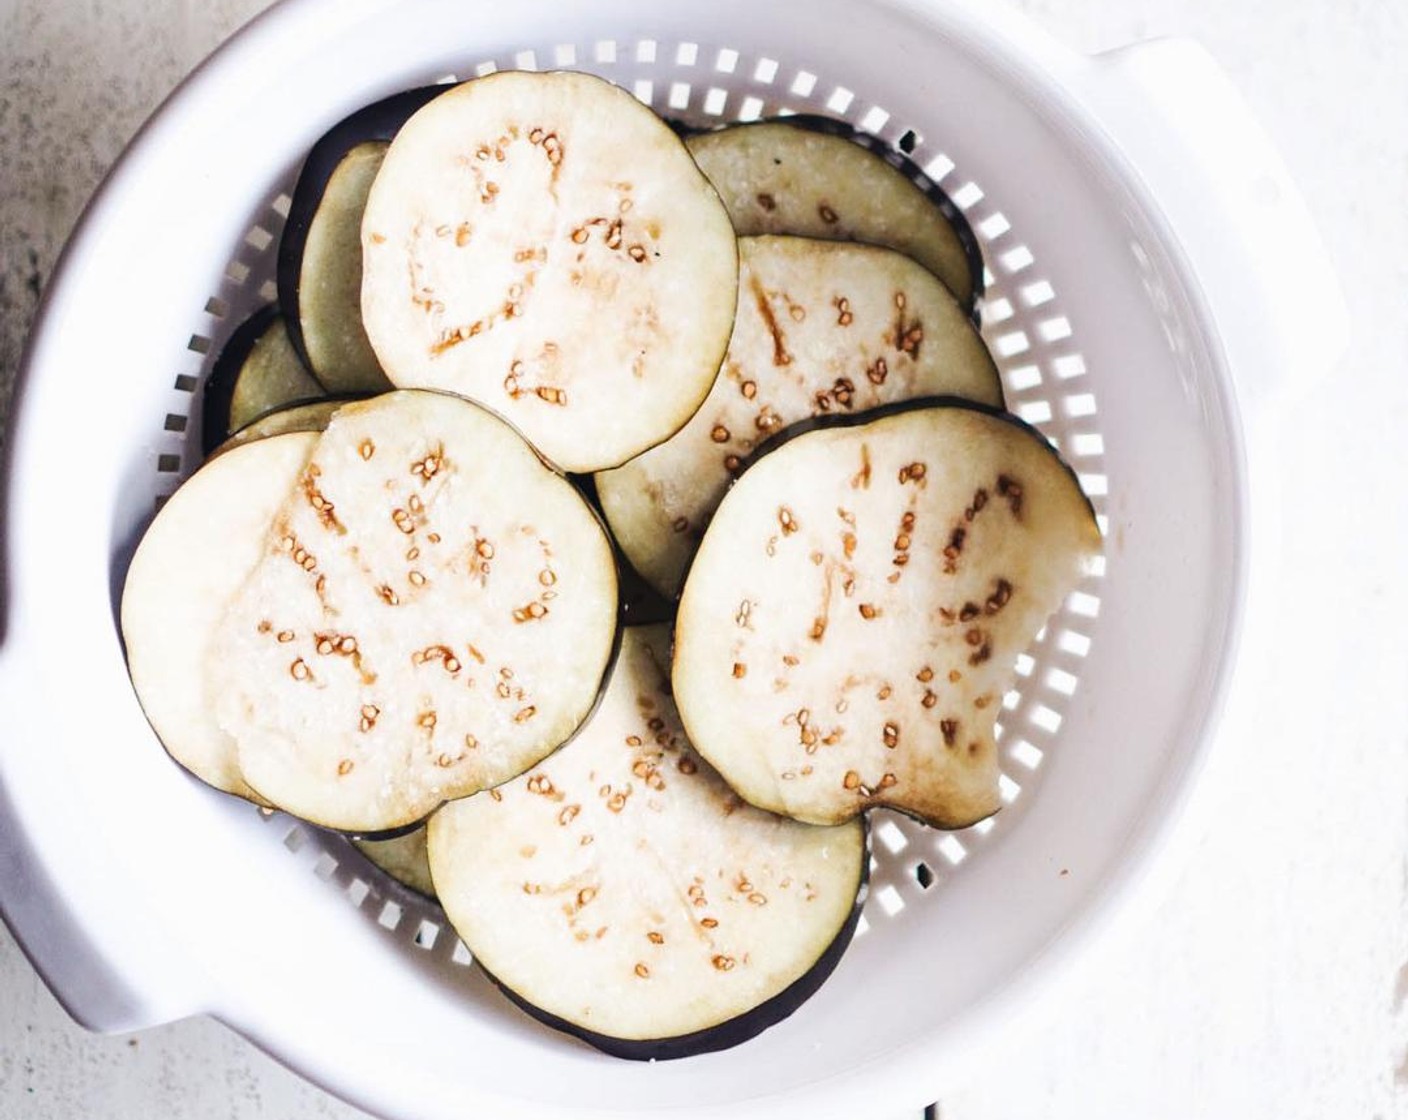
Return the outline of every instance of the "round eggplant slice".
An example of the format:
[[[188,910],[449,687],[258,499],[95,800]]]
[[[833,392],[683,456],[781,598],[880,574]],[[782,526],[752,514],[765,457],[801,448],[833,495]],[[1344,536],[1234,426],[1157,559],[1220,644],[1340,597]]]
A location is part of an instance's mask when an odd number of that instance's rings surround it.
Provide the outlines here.
[[[208,455],[230,435],[263,414],[295,402],[315,399],[325,395],[322,386],[307,372],[288,338],[285,322],[273,306],[261,308],[235,330],[221,352],[204,386],[202,400],[202,448]]]
[[[969,250],[945,213],[916,184],[884,158],[844,136],[820,130],[814,125],[768,121],[738,125],[689,137],[687,144],[697,163],[721,195],[739,235],[792,234],[831,240],[858,241],[890,247],[918,261],[942,280],[966,311],[972,307],[977,289]]]
[[[368,860],[406,887],[430,898],[436,898],[428,861],[426,828],[420,827],[400,836],[385,840],[356,839],[352,842]]]
[[[547,468],[515,431],[485,409],[449,395],[404,390],[339,408],[265,536],[262,559],[229,607],[207,670],[219,688],[218,718],[238,746],[238,763],[247,782],[274,805],[316,824],[349,832],[384,832],[418,821],[443,801],[501,783],[537,762],[572,734],[594,706],[617,636],[617,577],[611,547],[600,522],[569,481]]]
[[[999,407],[1003,399],[999,374],[979,334],[944,285],[920,265],[892,249],[803,238],[763,236],[740,239],[740,300],[733,333],[720,375],[703,406],[677,435],[619,468],[596,475],[603,510],[621,548],[634,565],[664,596],[675,596],[703,530],[740,466],[757,444],[786,425],[819,415],[859,413],[889,403],[930,395],[952,395]]]
[[[166,502],[138,545],[124,584],[119,617],[130,675],[142,708],[165,749],[179,763],[212,787],[263,803],[242,778],[236,763],[234,742],[218,725],[214,712],[216,681],[208,681],[203,667],[226,606],[260,561],[266,531],[301,473],[318,437],[296,432],[234,449],[201,468]]]
[[[309,223],[299,270],[298,301],[302,341],[311,366],[330,391],[346,393],[377,393],[391,387],[365,334],[360,309],[362,274],[361,223],[370,189],[389,145],[384,141],[369,141],[349,150],[327,181],[323,195]]]
[[[275,316],[268,328],[254,344],[236,379],[231,396],[229,430],[236,431],[265,414],[297,402],[308,402],[325,396],[323,388],[303,366],[289,341],[285,323],[281,316]]]
[[[589,74],[500,73],[466,83],[439,97],[410,119],[393,142],[372,189],[363,223],[363,318],[369,339],[390,379],[398,385],[451,391],[483,403],[509,420],[553,463],[578,473],[617,465],[678,431],[707,395],[728,342],[737,294],[737,243],[723,206],[675,133],[627,92]]]
[[[839,960],[859,916],[868,859],[861,821],[833,828],[803,825],[746,806],[685,740],[669,691],[667,627],[629,627],[598,713],[568,746],[506,786],[443,807],[429,823],[429,854],[435,885],[450,920],[480,964],[515,1002],[549,1025],[576,1035],[609,1053],[635,1059],[676,1058],[737,1045],[791,1014],[817,989]]]
[[[239,429],[217,448],[213,454],[221,454],[233,447],[289,432],[321,432],[326,428],[333,414],[346,403],[347,399],[335,399],[329,398],[273,410]]]
[[[279,301],[288,320],[291,343],[329,392],[349,394],[376,393],[390,388],[367,338],[361,320],[360,297],[362,270],[360,227],[368,193],[390,140],[412,114],[448,87],[432,86],[404,91],[358,110],[325,133],[310,151],[296,185],[279,247],[278,272]]]
[[[999,773],[994,727],[1016,660],[1102,547],[1094,516],[1073,475],[1038,433],[1006,415],[951,401],[904,408],[866,423],[820,426],[762,454],[724,498],[684,583],[677,624],[673,687],[690,739],[741,795],[755,805],[817,824],[844,821],[875,805],[897,809],[941,828],[964,828],[997,810]]]

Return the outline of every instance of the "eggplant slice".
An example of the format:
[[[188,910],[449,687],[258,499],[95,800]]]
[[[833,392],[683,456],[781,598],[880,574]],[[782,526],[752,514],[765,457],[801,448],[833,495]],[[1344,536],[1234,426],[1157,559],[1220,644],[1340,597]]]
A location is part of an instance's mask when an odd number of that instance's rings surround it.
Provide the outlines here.
[[[353,844],[369,861],[406,887],[433,900],[436,896],[427,856],[427,832],[425,827],[419,827],[403,835],[387,839],[354,839]]]
[[[965,827],[997,811],[999,770],[994,724],[1020,654],[1098,554],[1102,541],[1090,506],[1072,474],[1040,434],[1011,417],[954,401],[904,406],[867,423],[819,426],[761,454],[721,503],[688,575],[678,614],[673,683],[681,717],[695,746],[748,802],[808,822],[831,825],[875,806],[891,807],[943,828]]]
[[[119,613],[130,675],[145,714],[168,754],[195,776],[216,788],[263,804],[243,779],[236,764],[234,741],[218,726],[214,712],[216,681],[208,681],[203,666],[227,604],[259,563],[267,529],[306,465],[318,437],[305,433],[283,435],[234,449],[202,467],[163,506],[139,544],[127,574]]]
[[[290,340],[308,367],[331,394],[364,394],[384,391],[391,387],[367,339],[361,319],[362,258],[360,228],[367,197],[390,140],[412,114],[449,87],[431,86],[401,92],[361,109],[331,128],[311,149],[297,183],[279,247],[278,272],[279,300],[289,324]]]
[[[886,159],[843,135],[821,130],[814,124],[774,120],[736,125],[690,137],[686,143],[696,162],[721,195],[739,235],[790,234],[832,240],[856,241],[891,247],[919,262],[941,279],[968,313],[981,284],[981,270],[975,278],[972,253],[948,215],[919,187]]]
[[[383,141],[366,142],[350,150],[327,181],[325,193],[309,225],[299,274],[298,301],[302,338],[309,363],[330,391],[350,393],[377,393],[391,387],[367,339],[360,312],[362,276],[361,221],[371,187],[389,145]]]
[[[611,546],[599,521],[568,480],[549,470],[509,425],[473,403],[438,393],[403,391],[340,407],[264,537],[263,558],[229,607],[207,670],[219,691],[217,716],[238,744],[238,763],[247,782],[274,805],[316,824],[351,832],[380,832],[415,823],[445,800],[503,782],[537,762],[571,735],[596,703],[617,635],[617,578]]]
[[[952,395],[999,407],[1003,399],[999,373],[979,334],[948,290],[925,268],[892,249],[803,238],[763,236],[740,239],[740,301],[731,341],[719,376],[703,406],[678,434],[623,466],[596,476],[601,505],[621,549],[646,579],[668,598],[677,595],[685,570],[711,515],[753,447],[792,422],[820,415],[858,413],[885,404],[923,396]]]
[[[398,385],[451,391],[482,403],[509,419],[552,463],[578,473],[615,466],[675,433],[697,409],[711,386],[730,335],[737,290],[737,243],[723,206],[675,133],[629,93],[585,73],[505,73],[470,81],[440,96],[409,120],[393,142],[371,191],[363,223],[363,318],[369,339],[390,379]]]
[[[444,806],[429,823],[429,855],[435,884],[447,915],[477,961],[512,999],[546,1024],[571,1033],[612,1054],[633,1059],[676,1058],[737,1045],[791,1014],[819,987],[846,949],[859,915],[869,858],[861,821],[823,830],[746,807],[685,739],[668,688],[668,627],[628,627],[601,708],[571,743],[527,774],[495,790]]]
[[[328,398],[302,404],[279,408],[262,416],[236,431],[212,453],[221,454],[233,447],[290,432],[320,432],[325,430],[333,414],[349,401],[345,398]]]
[[[204,386],[202,398],[202,449],[208,455],[230,435],[263,414],[289,405],[324,397],[324,389],[304,366],[289,339],[284,319],[272,305],[258,310],[236,329],[222,350]]]

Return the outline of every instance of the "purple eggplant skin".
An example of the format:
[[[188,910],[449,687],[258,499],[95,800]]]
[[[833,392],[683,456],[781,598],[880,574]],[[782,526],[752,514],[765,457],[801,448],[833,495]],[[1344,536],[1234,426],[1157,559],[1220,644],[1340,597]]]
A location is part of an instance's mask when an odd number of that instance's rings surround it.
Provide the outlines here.
[[[222,349],[203,385],[200,406],[202,456],[207,457],[228,438],[232,398],[236,382],[255,345],[278,317],[278,306],[268,305],[257,310],[234,331]]]
[[[390,141],[410,117],[428,102],[449,89],[450,85],[436,85],[403,91],[363,107],[333,126],[314,144],[305,160],[295,187],[279,245],[277,264],[278,301],[284,315],[290,340],[301,361],[311,369],[303,337],[298,303],[300,271],[307,235],[330,178],[346,154],[360,143],[371,141]]]
[[[511,1002],[544,1025],[572,1036],[611,1056],[636,1061],[661,1061],[681,1059],[728,1049],[746,1042],[792,1015],[819,989],[836,968],[853,938],[863,910],[868,891],[871,844],[868,817],[862,818],[865,835],[861,877],[854,905],[846,921],[836,936],[808,971],[775,996],[733,1018],[708,1028],[667,1038],[641,1040],[623,1039],[591,1031],[545,1011],[502,983],[480,963],[479,969]]]
[[[973,298],[965,308],[976,327],[980,324],[979,305],[985,288],[985,266],[980,244],[967,218],[946,192],[929,178],[908,156],[914,145],[913,132],[907,132],[900,138],[897,149],[878,137],[858,129],[844,121],[818,114],[799,114],[790,116],[764,118],[755,122],[726,124],[727,128],[747,127],[751,124],[784,124],[850,140],[883,159],[913,182],[940,211],[953,229],[964,251],[972,284]],[[684,138],[716,130],[712,128],[693,126],[685,122],[669,120],[670,126]]]

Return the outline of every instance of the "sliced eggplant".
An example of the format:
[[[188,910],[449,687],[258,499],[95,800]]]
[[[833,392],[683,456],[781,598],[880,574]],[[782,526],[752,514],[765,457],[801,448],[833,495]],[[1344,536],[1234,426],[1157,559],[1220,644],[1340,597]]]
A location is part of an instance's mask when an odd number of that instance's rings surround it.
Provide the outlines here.
[[[333,414],[348,401],[344,398],[329,398],[277,409],[262,416],[236,431],[216,449],[215,454],[219,454],[235,446],[289,432],[320,432],[325,429]]]
[[[430,898],[435,898],[435,891],[428,861],[426,828],[421,827],[396,837],[384,840],[356,839],[352,842],[363,855],[375,865],[408,888]]]
[[[396,385],[448,390],[478,401],[509,419],[546,457],[568,471],[589,471],[617,465],[676,432],[703,401],[716,374],[731,330],[737,290],[737,244],[724,208],[674,132],[628,93],[585,73],[518,73],[476,79],[445,93],[412,117],[394,140],[373,186],[363,222],[363,321],[381,365]]]
[[[230,606],[207,670],[219,689],[218,717],[238,746],[238,764],[246,781],[272,804],[316,824],[351,832],[381,832],[417,822],[443,801],[503,782],[535,763],[575,732],[596,701],[616,637],[617,579],[611,547],[601,524],[570,482],[548,469],[515,431],[485,409],[450,395],[405,390],[339,408],[264,538],[263,557]]]
[[[259,563],[267,528],[297,481],[317,440],[316,435],[296,432],[236,448],[203,466],[166,502],[140,542],[126,576],[120,610],[120,622],[131,679],[146,716],[169,755],[207,784],[250,800],[261,801],[242,778],[236,763],[234,742],[218,725],[214,712],[216,682],[208,681],[203,667],[227,604]]]
[[[208,455],[230,435],[265,413],[295,403],[324,397],[323,387],[307,371],[290,342],[284,320],[271,305],[256,312],[235,330],[220,354],[204,386],[202,398],[202,444]]]
[[[527,774],[495,790],[444,806],[429,823],[429,855],[436,888],[447,915],[479,963],[516,1003],[550,1026],[569,1032],[612,1054],[633,1059],[676,1058],[737,1045],[794,1012],[838,963],[858,920],[868,861],[861,821],[829,829],[803,825],[746,806],[685,740],[669,691],[667,627],[629,627],[598,713],[571,743]]]
[[[997,810],[999,769],[993,727],[1019,655],[1101,550],[1101,538],[1090,506],[1070,471],[1040,434],[1007,415],[949,400],[904,407],[863,424],[819,425],[762,454],[727,494],[706,533],[685,584],[678,615],[673,682],[681,717],[695,746],[748,802],[801,820],[825,824],[846,820],[873,806],[889,806],[945,829],[968,826]]]
[[[367,338],[361,320],[362,255],[359,231],[368,193],[391,139],[413,113],[448,87],[433,86],[404,91],[359,110],[329,130],[311,149],[296,185],[279,247],[278,274],[279,300],[290,326],[290,342],[329,392],[343,394],[377,393],[390,388]]]
[[[1000,376],[979,334],[947,289],[928,270],[894,250],[798,237],[740,238],[740,302],[732,336],[721,372],[706,402],[678,434],[621,467],[596,475],[601,504],[619,545],[635,567],[665,596],[676,596],[687,565],[715,507],[754,446],[784,426],[813,416],[862,412],[887,403],[929,395],[955,395],[993,406],[1003,404]]]
[[[974,273],[973,254],[948,214],[908,177],[880,155],[842,135],[820,129],[816,124],[774,120],[732,126],[690,137],[686,143],[699,166],[719,192],[740,235],[791,234],[834,240],[858,241],[891,247],[918,261],[944,282],[966,311],[971,309],[981,284],[981,266]]]
[[[361,144],[349,151],[328,179],[322,199],[309,225],[299,272],[298,301],[302,340],[310,364],[330,391],[352,393],[377,393],[391,388],[367,339],[360,312],[362,261],[360,234],[362,216],[371,187],[389,144],[381,140]]]

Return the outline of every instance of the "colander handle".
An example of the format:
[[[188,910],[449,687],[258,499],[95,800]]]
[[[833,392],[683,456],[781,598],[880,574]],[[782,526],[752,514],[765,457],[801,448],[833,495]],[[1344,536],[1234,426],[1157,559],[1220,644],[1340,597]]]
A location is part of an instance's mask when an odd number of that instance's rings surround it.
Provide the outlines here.
[[[1093,106],[1160,203],[1200,279],[1223,338],[1243,409],[1254,418],[1273,397],[1302,391],[1331,371],[1349,343],[1349,315],[1333,264],[1306,202],[1274,145],[1224,70],[1199,43],[1177,38],[1147,41],[1094,57]]]

